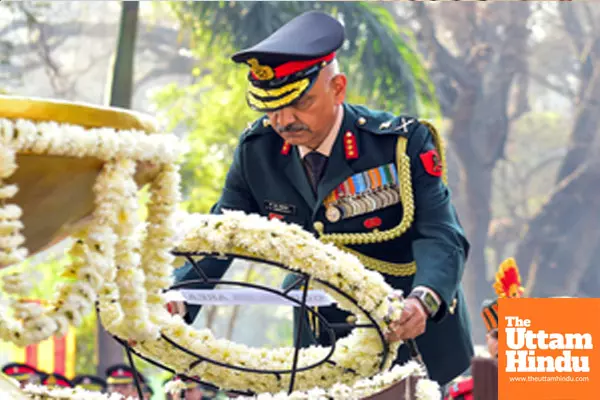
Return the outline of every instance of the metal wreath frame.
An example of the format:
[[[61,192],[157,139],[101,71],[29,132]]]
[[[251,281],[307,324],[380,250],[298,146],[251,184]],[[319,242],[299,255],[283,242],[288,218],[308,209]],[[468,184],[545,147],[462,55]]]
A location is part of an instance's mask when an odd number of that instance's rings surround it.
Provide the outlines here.
[[[295,379],[298,372],[306,371],[326,363],[337,365],[330,358],[334,353],[337,340],[336,329],[354,328],[373,329],[377,331],[383,348],[382,357],[379,367],[381,372],[389,356],[389,346],[381,329],[373,317],[349,294],[327,282],[317,278],[313,278],[310,274],[294,270],[283,264],[255,257],[240,255],[231,253],[221,254],[202,252],[184,252],[172,251],[172,255],[185,257],[201,279],[188,280],[172,285],[168,290],[175,290],[199,284],[228,285],[248,287],[263,290],[280,296],[300,306],[300,316],[307,312],[315,316],[323,325],[332,344],[329,353],[321,360],[305,367],[298,368],[298,358],[300,350],[300,339],[306,321],[301,317],[294,341],[294,352],[291,370],[260,370],[224,363],[198,354],[184,347],[162,333],[161,338],[177,349],[195,358],[188,368],[192,369],[202,362],[206,362],[223,367],[245,372],[275,375],[279,381],[282,374],[291,374],[288,393],[292,393],[294,389]],[[267,286],[251,283],[208,278],[194,259],[194,256],[226,258],[238,258],[250,261],[265,263],[300,275],[287,289],[277,290]],[[313,308],[306,305],[309,283],[311,279],[332,290],[349,301],[361,311],[369,320],[370,324],[336,323],[331,323],[320,313]],[[177,373],[173,369],[157,361],[142,355],[131,347],[127,341],[112,335],[115,339],[125,348],[130,366],[134,371],[134,379],[139,398],[143,398],[143,390],[134,361],[133,354],[155,366],[172,373]],[[289,292],[300,283],[303,283],[302,297],[300,301],[290,296]],[[215,389],[220,389],[213,384],[199,379],[182,374],[177,375]],[[228,392],[241,395],[252,396],[258,394],[251,391],[228,390]],[[347,372],[355,372],[349,368]]]

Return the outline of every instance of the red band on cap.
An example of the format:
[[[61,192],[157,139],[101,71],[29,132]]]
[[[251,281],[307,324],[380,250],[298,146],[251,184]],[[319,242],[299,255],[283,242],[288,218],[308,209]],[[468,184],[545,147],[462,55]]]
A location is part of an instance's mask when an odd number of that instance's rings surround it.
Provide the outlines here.
[[[335,56],[335,51],[325,56],[315,59],[311,60],[299,61],[294,61],[286,63],[274,68],[276,78],[279,78],[287,76],[303,70],[324,61],[329,63]]]
[[[37,373],[36,372],[33,368],[24,365],[22,366],[12,366],[9,368],[5,368],[3,372],[8,375],[32,374],[33,374]]]

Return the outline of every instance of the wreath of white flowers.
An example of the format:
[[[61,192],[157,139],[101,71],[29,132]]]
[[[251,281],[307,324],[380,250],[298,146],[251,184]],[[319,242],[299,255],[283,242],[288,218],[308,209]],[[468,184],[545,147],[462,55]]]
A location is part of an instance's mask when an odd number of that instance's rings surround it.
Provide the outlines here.
[[[166,311],[164,292],[173,284],[173,246],[180,242],[181,220],[177,218],[177,207],[180,202],[180,178],[177,162],[186,149],[174,135],[149,135],[140,131],[118,131],[106,128],[88,129],[76,125],[0,119],[0,263],[14,265],[25,258],[19,207],[9,203],[19,188],[4,182],[17,170],[16,154],[20,152],[71,157],[94,157],[105,161],[94,186],[95,206],[92,222],[70,251],[74,261],[64,272],[73,279],[58,290],[56,299],[48,305],[26,302],[23,298],[31,287],[31,280],[18,271],[3,278],[3,290],[8,295],[0,304],[0,339],[24,346],[64,333],[69,325],[78,325],[97,300],[102,323],[110,333],[132,344],[135,350],[142,355],[161,362],[179,373],[191,376],[196,375],[224,389],[275,393],[288,388],[290,375],[248,373],[204,362],[188,369],[197,358],[175,349],[162,335],[195,353],[226,364],[261,370],[290,370],[294,351],[292,347],[271,349],[253,348],[214,337],[209,330],[198,331]],[[402,305],[380,274],[366,269],[356,257],[318,240],[299,226],[239,212],[228,212],[223,215],[204,215],[184,216],[183,221],[193,224],[176,250],[248,256],[284,265],[292,270],[304,272],[353,296],[359,306],[374,319],[382,331],[387,330],[389,321],[399,318]],[[294,388],[303,391],[316,387],[331,388],[335,385],[354,385],[359,379],[372,377],[380,371],[383,346],[377,330],[357,328],[347,337],[337,341],[331,361],[297,373]],[[136,161],[154,162],[161,169],[150,185],[146,222],[139,219],[138,189],[134,177]],[[326,357],[330,348],[314,346],[299,351],[298,368],[312,365]],[[324,286],[340,307],[357,315],[357,324],[368,322],[366,316],[351,302]],[[389,344],[389,351],[383,370],[389,369],[400,343]]]
[[[25,387],[23,391],[28,399],[35,400],[129,400],[130,398],[126,399],[123,395],[115,393],[109,394],[94,391],[90,391],[80,388],[60,388],[35,385],[30,384]]]
[[[378,374],[370,378],[362,379],[350,386],[345,384],[337,383],[326,389],[322,388],[316,388],[306,391],[296,391],[289,394],[286,392],[280,392],[275,394],[265,393],[250,397],[237,397],[236,400],[354,400],[364,399],[387,389],[403,380],[408,380],[411,376],[418,378],[416,386],[415,400],[441,400],[441,394],[440,388],[437,382],[427,379],[423,375],[422,366],[413,361],[410,361],[402,366],[396,365],[387,371]]]
[[[355,256],[343,252],[332,245],[323,243],[297,225],[237,211],[227,211],[222,215],[190,215],[186,222],[190,227],[175,251],[182,252],[200,252],[212,254],[250,256],[256,259],[283,265],[292,270],[303,272],[352,295],[357,304],[371,316],[383,331],[387,330],[389,322],[400,317],[402,302],[392,295],[393,290],[377,272],[367,270]],[[334,352],[328,362],[297,373],[294,387],[300,391],[316,387],[329,387],[336,383],[350,384],[362,378],[372,376],[380,371],[385,344],[375,329],[357,328],[348,336],[337,341]],[[166,337],[194,353],[224,364],[264,371],[291,370],[294,347],[269,349],[255,348],[214,337],[208,329],[198,331],[187,325],[180,317],[167,320],[161,331]],[[172,351],[172,345],[165,339],[145,341],[134,346],[143,356],[160,360],[180,373],[190,376],[198,376],[227,390],[250,390],[257,393],[285,390],[290,384],[290,374],[244,372],[204,362],[189,369],[196,357],[181,351]],[[315,365],[326,357],[331,347],[312,346],[299,351],[298,368]],[[321,285],[337,302],[339,307],[357,315],[357,324],[369,323],[368,318],[351,302],[327,286]],[[389,344],[389,352],[383,367],[385,371],[394,359],[400,342]]]
[[[328,389],[316,388],[306,391],[296,391],[290,394],[283,392],[274,394],[264,393],[251,397],[236,397],[237,400],[359,400],[383,391],[395,384],[412,376],[418,377],[415,396],[415,400],[439,400],[441,396],[439,385],[434,381],[423,378],[421,374],[421,366],[412,361],[402,366],[397,365],[387,371],[366,379],[361,379],[350,386],[342,384],[335,384]],[[85,390],[81,388],[55,388],[37,385],[29,384],[23,390],[28,399],[36,400],[124,400],[123,396],[115,393],[109,394]],[[174,380],[167,383],[164,387],[165,393],[178,394],[187,387],[181,380]],[[14,382],[13,386],[18,387],[18,383]]]

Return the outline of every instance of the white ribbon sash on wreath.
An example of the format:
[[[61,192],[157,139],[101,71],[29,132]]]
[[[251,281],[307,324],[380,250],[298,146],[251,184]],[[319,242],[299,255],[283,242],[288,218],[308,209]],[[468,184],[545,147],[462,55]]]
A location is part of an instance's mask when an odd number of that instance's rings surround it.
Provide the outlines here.
[[[198,305],[279,305],[299,306],[298,304],[280,295],[260,289],[252,288],[240,288],[238,289],[180,289],[176,291],[168,291],[166,294],[168,301],[183,301],[189,304]],[[336,301],[324,291],[320,290],[309,290],[307,294],[306,305],[312,307],[316,306],[320,307],[334,305]],[[291,290],[287,295],[299,301],[302,301],[303,290]]]

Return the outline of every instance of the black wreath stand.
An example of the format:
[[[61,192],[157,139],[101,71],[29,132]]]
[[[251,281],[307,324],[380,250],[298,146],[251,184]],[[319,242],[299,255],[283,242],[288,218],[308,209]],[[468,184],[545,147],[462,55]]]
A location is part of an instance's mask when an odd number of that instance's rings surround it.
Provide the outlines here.
[[[294,273],[300,276],[285,290],[277,290],[267,286],[247,282],[218,279],[211,279],[202,271],[195,257],[223,257],[223,255],[199,252],[181,252],[173,251],[172,255],[185,257],[198,275],[198,279],[189,280],[172,285],[167,291],[187,288],[200,284],[213,286],[220,285],[246,287],[265,291],[279,296],[293,303],[300,308],[300,316],[307,312],[317,318],[324,328],[332,344],[330,351],[324,358],[308,366],[298,368],[298,358],[300,350],[300,339],[306,323],[302,317],[294,341],[294,354],[291,368],[286,370],[262,370],[244,367],[221,362],[195,353],[163,334],[160,338],[178,350],[196,359],[188,367],[189,371],[203,362],[240,371],[263,374],[273,374],[279,381],[284,374],[290,374],[289,394],[293,392],[297,373],[312,369],[325,363],[336,365],[331,358],[335,351],[335,346],[337,339],[336,331],[349,328],[362,329],[375,329],[381,342],[383,350],[379,371],[381,372],[389,356],[389,346],[381,329],[374,319],[352,296],[329,283],[313,277],[307,273],[294,271],[284,265],[256,258],[231,254],[225,256],[240,258],[245,260],[265,263]],[[316,309],[306,304],[309,284],[311,280],[316,282],[330,289],[356,306],[370,322],[365,324],[341,323],[331,323]],[[125,349],[129,363],[134,372],[134,379],[139,398],[143,399],[143,391],[138,372],[135,366],[134,355],[139,358],[161,369],[214,389],[219,390],[213,383],[203,381],[195,377],[177,373],[171,368],[136,351],[126,340],[113,336]],[[407,344],[412,358],[422,366],[423,372],[427,374],[421,355],[414,340],[408,340]],[[292,296],[288,293],[296,286],[301,284],[302,290],[301,301]],[[246,396],[253,396],[257,394],[251,391],[227,390],[231,393]],[[350,369],[345,372],[355,372]]]

